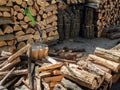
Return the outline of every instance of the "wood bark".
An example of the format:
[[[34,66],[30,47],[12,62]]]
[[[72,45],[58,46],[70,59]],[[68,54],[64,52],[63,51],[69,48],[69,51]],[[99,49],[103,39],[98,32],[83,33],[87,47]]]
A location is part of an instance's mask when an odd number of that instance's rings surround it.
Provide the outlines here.
[[[92,61],[94,63],[102,65],[110,69],[115,72],[118,72],[119,68],[120,68],[119,63],[118,63],[111,61],[108,60],[97,56],[95,55],[89,55],[89,56],[88,60]]]
[[[119,53],[109,50],[104,49],[102,48],[98,48],[98,46],[95,50],[94,54],[95,52],[95,56],[96,54],[98,56],[109,60],[114,61],[119,63],[120,61],[120,53],[118,52]]]

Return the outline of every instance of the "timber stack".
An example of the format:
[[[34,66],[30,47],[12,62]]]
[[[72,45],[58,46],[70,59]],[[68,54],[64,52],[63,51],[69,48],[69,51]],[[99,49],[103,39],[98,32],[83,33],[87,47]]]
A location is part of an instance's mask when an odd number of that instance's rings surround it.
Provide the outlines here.
[[[106,31],[107,28],[115,26],[120,24],[120,19],[119,15],[120,17],[120,12],[119,8],[120,4],[119,5],[120,1],[118,0],[87,0],[87,2],[86,7],[91,9],[91,11],[92,12],[87,14],[88,15],[92,15],[91,13],[93,13],[94,15],[95,16],[89,19],[91,20],[92,18],[93,23],[95,26],[95,31],[97,28],[97,37],[99,37],[103,36],[105,31]],[[95,12],[96,14],[94,14]],[[87,19],[87,16],[86,17]]]
[[[65,3],[62,8],[58,8],[61,10],[58,10],[58,27],[59,33],[62,33],[62,35],[60,34],[61,39],[63,36],[66,40],[66,36],[68,37],[68,33],[70,38],[74,37],[79,36],[73,33],[76,32],[81,36],[86,38],[90,38],[99,37],[105,36],[106,32],[106,28],[107,29],[114,26],[120,25],[120,12],[119,8],[120,4],[119,5],[120,1],[116,0],[89,0],[81,1],[81,3],[78,2],[78,0],[63,0],[66,1],[66,5]],[[67,35],[66,34],[66,30],[67,31]],[[70,32],[69,34],[68,32],[69,30]],[[73,35],[70,34],[72,33]]]
[[[31,0],[27,0],[29,1],[23,0],[0,0],[1,4],[0,2],[0,51],[2,51],[2,49],[6,50],[10,49],[10,50],[14,48],[15,49],[19,49],[26,45],[28,43],[32,44],[38,42],[39,42],[40,37],[42,37],[44,42],[45,42],[58,39],[59,37],[57,30],[57,12],[58,14],[57,7],[57,1],[55,0],[49,1],[35,0],[37,1]],[[43,32],[42,36],[40,36],[38,32],[34,27],[34,26],[27,15],[26,16],[25,9],[27,7],[28,7],[32,15],[37,23],[39,27]]]
[[[80,52],[74,51],[76,49],[69,49],[71,50],[66,49],[54,50],[53,49],[49,51],[49,56],[44,57],[46,58],[36,60],[36,62],[33,61],[35,60],[32,60],[30,72],[29,73],[28,64],[29,60],[27,60],[29,55],[30,54],[25,54],[30,48],[31,46],[32,45],[28,44],[16,52],[8,52],[2,51],[0,58],[0,68],[1,66],[0,73],[0,83],[3,87],[0,87],[1,90],[4,86],[5,88],[9,89],[16,90],[20,87],[25,86],[23,87],[27,89],[42,90],[46,89],[49,90],[66,90],[70,89],[75,90],[101,90],[108,90],[114,82],[115,83],[118,79],[119,81],[120,75],[119,73],[120,69],[120,44],[109,50],[97,47],[95,50],[94,54],[91,54],[87,56],[82,56],[84,55]],[[31,75],[32,80],[31,80],[29,75]],[[13,79],[11,81],[11,78],[15,78]]]

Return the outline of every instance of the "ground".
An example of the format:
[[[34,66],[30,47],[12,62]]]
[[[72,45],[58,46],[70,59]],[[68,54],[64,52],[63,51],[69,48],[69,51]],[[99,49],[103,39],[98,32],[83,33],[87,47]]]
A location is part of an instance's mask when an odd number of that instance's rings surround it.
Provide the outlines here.
[[[90,39],[80,38],[76,38],[74,39],[66,40],[61,43],[57,45],[56,45],[52,47],[57,49],[65,47],[74,48],[79,48],[80,49],[85,48],[86,52],[83,53],[85,54],[92,54],[94,51],[96,47],[101,47],[102,48],[109,49],[115,46],[119,39],[112,40],[105,38],[98,38]]]

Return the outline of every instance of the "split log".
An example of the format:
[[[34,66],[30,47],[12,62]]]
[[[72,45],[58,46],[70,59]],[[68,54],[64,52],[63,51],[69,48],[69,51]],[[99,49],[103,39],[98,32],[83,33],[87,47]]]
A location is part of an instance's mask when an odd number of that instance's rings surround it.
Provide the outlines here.
[[[55,57],[51,57],[54,59],[61,62],[65,62],[72,63],[76,63],[76,61],[65,59]]]
[[[28,0],[27,3],[30,7],[31,6],[33,5],[33,0]]]
[[[9,40],[11,41],[7,41],[7,45],[9,46],[13,46],[17,43],[16,40]]]
[[[52,4],[45,7],[45,12],[50,12],[57,9],[57,8],[56,4]]]
[[[54,70],[53,73],[53,75],[58,75],[62,74],[60,70]]]
[[[21,26],[16,24],[14,26],[14,31],[17,31],[22,30]]]
[[[5,0],[0,0],[1,4],[0,2],[0,5],[4,5],[8,2]]]
[[[110,69],[115,72],[119,72],[118,71],[120,67],[120,64],[112,61],[110,61],[106,59],[99,57],[95,55],[89,55],[88,60],[92,61],[94,63],[102,65]]]
[[[14,46],[4,46],[6,47],[1,47],[0,50],[1,53],[4,49],[4,51],[9,51],[10,52],[16,49],[16,47]]]
[[[21,85],[22,81],[23,79],[24,81],[24,77],[22,77],[18,80],[17,84],[16,82],[14,86],[17,87]]]
[[[96,55],[103,58],[113,61],[118,62],[119,64],[120,60],[120,53],[115,52],[113,51],[100,48],[97,47],[95,50],[94,54],[95,52],[95,56]]]
[[[11,62],[17,57],[21,55],[27,51],[31,46],[32,45],[28,44],[22,48],[14,54],[8,58],[7,62]]]
[[[26,34],[22,31],[19,31],[15,33],[15,36],[16,38],[22,36]]]
[[[42,90],[41,85],[41,79],[37,78],[36,79],[37,85],[37,89],[35,90]]]
[[[64,66],[61,68],[61,72],[66,75],[64,75],[65,77],[65,78],[69,79],[80,85],[84,86],[91,89],[94,89],[98,87],[97,82],[95,78],[96,78],[96,75],[90,73],[86,71],[77,69],[75,68],[69,68]]]
[[[62,75],[57,76],[47,77],[43,78],[44,81],[48,83],[53,82],[60,82],[64,76]]]
[[[8,25],[4,27],[4,33],[8,33],[8,34],[13,32],[13,28],[10,26]]]
[[[31,34],[27,34],[29,35],[25,35],[23,36],[17,37],[17,41],[19,42],[24,41],[30,39],[34,38],[33,37],[33,35]]]
[[[3,16],[0,20],[0,25],[9,24],[13,24],[13,21],[9,18],[3,18]]]
[[[24,16],[22,13],[18,13],[17,16],[18,19],[21,20],[25,17]]]
[[[32,28],[28,28],[26,31],[26,34],[34,34],[35,32],[36,31]]]
[[[5,71],[10,69],[20,62],[21,62],[20,58],[16,58],[15,60],[14,58],[14,61],[10,63],[9,63],[5,66],[3,66],[0,70],[1,71]]]
[[[8,44],[4,41],[0,41],[0,47],[5,46]]]
[[[14,70],[11,74],[10,76],[14,76],[23,75],[27,75],[28,71],[27,69],[23,69],[21,70]],[[9,71],[4,71],[2,72],[1,70],[0,76],[5,76],[8,72]]]
[[[52,16],[46,18],[45,20],[47,24],[51,23],[57,20],[57,16],[56,15],[52,15]]]
[[[5,34],[7,35],[0,36],[0,41],[12,40],[16,38],[15,37],[13,34]]]
[[[28,24],[23,24],[20,26],[24,29],[27,29],[28,28]]]
[[[3,12],[3,17],[11,17],[10,13],[8,12]]]
[[[14,5],[14,7],[13,7],[15,11],[20,11],[20,6],[18,5]]]
[[[30,13],[33,15],[31,16],[36,16],[36,14],[37,14],[35,9],[31,7],[29,7]]]
[[[22,0],[16,0],[16,2],[19,6],[20,5],[22,4]]]
[[[7,11],[5,12],[10,11],[10,7],[1,6],[0,9],[0,11]]]
[[[4,33],[0,27],[0,35],[4,35]]]
[[[27,44],[24,42],[20,42],[17,46],[17,48],[18,50],[25,46]]]
[[[45,66],[38,68],[38,71],[41,72],[42,71],[54,69],[62,67],[63,64],[61,63],[57,63],[59,64],[54,64],[46,66]]]
[[[56,81],[58,82],[52,81],[54,82],[50,82],[49,86],[51,87],[49,88],[53,88],[57,85],[55,84],[60,84],[60,81]]]
[[[81,88],[79,88],[81,87],[71,81],[67,79],[63,78],[61,81],[61,83],[65,88],[73,90],[84,90]]]

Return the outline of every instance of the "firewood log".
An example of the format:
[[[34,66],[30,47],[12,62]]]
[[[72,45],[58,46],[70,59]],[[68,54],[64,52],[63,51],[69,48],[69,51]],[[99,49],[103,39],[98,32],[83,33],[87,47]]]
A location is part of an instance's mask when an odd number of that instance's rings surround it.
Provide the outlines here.
[[[23,82],[21,81],[24,80],[24,77],[21,77],[18,81],[18,82],[14,84],[14,88],[15,87],[21,86],[19,85]]]
[[[111,61],[108,60],[97,56],[95,55],[89,55],[89,56],[88,60],[92,61],[94,63],[102,65],[110,69],[115,72],[119,72],[118,71],[120,67],[119,68],[119,63],[118,63]]]
[[[20,62],[21,62],[20,58],[16,58],[13,62],[9,63],[5,66],[3,66],[0,70],[1,71],[5,71],[10,69]]]
[[[14,25],[14,31],[17,31],[22,30],[21,26],[19,25]]]
[[[15,40],[9,40],[11,41],[7,41],[7,45],[9,46],[13,46],[18,42]]]
[[[4,35],[4,34],[1,28],[0,29],[0,35]]]
[[[47,66],[45,66],[38,68],[39,73],[40,72],[42,71],[49,70],[59,68],[64,64],[60,63],[59,64],[55,64]]]
[[[25,22],[29,22],[30,20],[31,19],[27,16],[25,16],[24,19]]]
[[[17,57],[21,55],[27,51],[31,46],[32,45],[28,44],[22,48],[14,54],[8,58],[7,62],[11,62]]]
[[[0,41],[0,47],[5,46],[8,44],[4,41]]]
[[[19,42],[17,46],[17,48],[18,50],[25,46],[27,44],[24,42]]]
[[[22,31],[19,31],[15,33],[15,36],[16,38],[22,36],[26,34]]]
[[[56,4],[52,4],[45,7],[45,12],[49,12],[57,9],[57,8]]]
[[[13,32],[13,28],[10,26],[8,25],[4,27],[4,33],[12,33]]]
[[[16,0],[16,2],[19,6],[20,5],[22,4],[22,0]]]
[[[0,0],[1,4],[0,2],[0,5],[4,5],[8,2],[5,0]]]
[[[5,18],[1,17],[0,21],[0,25],[7,24],[13,24],[13,21],[9,18]]]
[[[14,70],[11,74],[10,76],[14,76],[23,75],[27,75],[28,71],[27,69],[23,69],[21,70]],[[0,76],[5,76],[8,72],[9,71],[4,71],[0,73]]]
[[[43,78],[45,82],[49,83],[50,82],[60,82],[64,76],[62,75],[57,76],[47,77]]]
[[[79,86],[75,83],[74,83],[67,79],[63,78],[61,81],[61,83],[64,87],[68,89],[68,88],[74,90],[81,90],[83,89],[79,87],[81,86]]]
[[[0,7],[0,11],[10,11],[10,7],[6,7],[2,6]]]
[[[15,11],[20,11],[20,6],[18,5],[14,5],[14,7],[13,7]]]
[[[16,38],[15,37],[13,34],[5,34],[7,35],[0,36],[0,41],[12,40]]]
[[[26,31],[26,34],[34,34],[35,32],[36,31],[32,28],[28,28]]]
[[[103,58],[108,59],[112,61],[114,61],[119,63],[120,61],[120,53],[119,53],[112,51],[100,48],[97,47],[94,53],[96,53],[94,54]]]
[[[81,70],[74,68],[76,69],[72,68],[68,69],[67,67],[63,66],[61,69],[61,71],[64,75],[65,73],[65,78],[67,78],[75,82],[80,85],[84,86],[88,88],[93,89],[97,88],[97,81],[95,79],[95,75],[83,70]]]
[[[54,81],[52,82],[50,82],[49,86],[51,87],[49,88],[54,88],[56,84],[60,84],[60,81],[55,81],[57,82]]]

